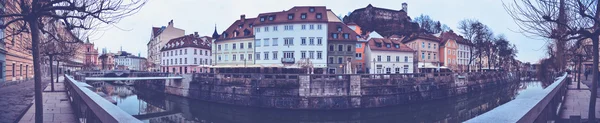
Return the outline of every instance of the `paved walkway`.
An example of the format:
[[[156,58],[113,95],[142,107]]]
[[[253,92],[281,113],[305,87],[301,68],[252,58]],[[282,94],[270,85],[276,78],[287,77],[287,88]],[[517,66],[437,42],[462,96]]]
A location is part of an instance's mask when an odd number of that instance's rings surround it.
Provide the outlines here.
[[[65,87],[62,81],[63,77],[59,77],[59,83],[55,83],[55,92],[48,92],[45,90],[50,90],[50,84],[46,87],[43,93],[43,100],[44,98],[43,104],[44,112],[43,122],[69,123],[76,123],[77,121],[72,109],[71,105],[67,99],[67,95],[65,91]],[[35,104],[33,104],[23,116],[19,121],[19,123],[31,123],[35,122]],[[31,101],[34,102],[36,101]]]
[[[569,85],[568,86],[567,94],[565,95],[565,99],[563,105],[561,106],[560,117],[562,119],[569,119],[571,115],[572,116],[581,116],[582,121],[587,121],[588,117],[590,100],[590,96],[591,92],[588,85],[591,85],[591,76],[589,76],[588,80],[584,80],[586,79],[584,77],[581,82],[585,84],[580,84],[580,89],[577,89],[577,82],[573,82]],[[600,99],[597,99],[596,102],[595,117],[600,119]]]
[[[33,79],[25,81],[19,82],[7,82],[8,84],[0,87],[0,123],[12,123],[16,121],[19,116],[25,112],[33,100],[34,98],[34,83]],[[44,88],[48,82],[49,84],[49,77],[47,78],[44,77],[42,83]]]

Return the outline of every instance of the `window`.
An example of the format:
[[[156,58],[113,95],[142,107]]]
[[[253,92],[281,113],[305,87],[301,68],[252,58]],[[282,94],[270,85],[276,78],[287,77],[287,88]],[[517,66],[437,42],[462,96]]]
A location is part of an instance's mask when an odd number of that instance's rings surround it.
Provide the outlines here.
[[[306,51],[301,51],[301,59],[305,59],[306,57]]]
[[[294,14],[288,14],[288,20],[292,20],[294,18]]]
[[[333,57],[329,57],[328,59],[328,63],[332,64],[334,60],[333,61]]]
[[[339,25],[337,28],[338,33],[339,32],[343,31],[342,30],[342,29]]]
[[[272,44],[273,42],[272,46],[278,46],[278,38],[273,38]]]
[[[310,59],[314,59],[314,51],[309,51],[309,57]]]
[[[175,55],[177,55],[177,51],[175,51]]]
[[[381,56],[378,55],[377,57],[377,61],[379,61],[380,63],[381,59]]]
[[[265,18],[264,17],[260,17],[260,21],[263,22],[265,21]]]
[[[260,28],[255,28],[255,32],[260,32]]]
[[[194,64],[197,64],[197,58],[194,58]]]
[[[312,23],[310,26],[309,24],[309,29],[312,30],[314,29],[314,25]]]
[[[209,55],[208,50],[205,51],[205,52],[206,57],[207,56]],[[201,53],[201,55],[202,55],[202,54]]]
[[[376,68],[377,68],[377,72],[375,73],[380,74],[382,73],[382,65],[377,65]]]
[[[252,54],[248,54],[248,60],[252,60]]]
[[[274,20],[274,16],[269,16],[268,19],[269,21],[273,21]]]
[[[422,59],[425,59],[425,55],[423,51],[421,55]]]
[[[343,51],[343,46],[342,45],[338,45],[338,51]]]
[[[264,46],[269,46],[270,42],[269,44],[269,39],[267,38],[262,40],[264,40],[263,44],[264,42]]]
[[[278,26],[273,26],[273,31],[278,31]]]
[[[218,47],[218,51],[221,51],[221,45],[216,46]]]
[[[391,68],[386,68],[386,74],[391,74]]]
[[[273,51],[273,60],[277,60],[278,54],[278,52],[277,51]]]
[[[332,33],[332,38],[337,39],[338,38],[338,34],[336,33]]]
[[[342,57],[338,57],[338,63],[341,64],[343,63],[343,58]]]
[[[284,41],[284,46],[291,45],[293,45],[293,38],[285,38]]]
[[[248,44],[248,48],[252,48],[252,43],[250,41]]]
[[[386,59],[387,57],[386,61],[389,62],[391,61],[391,56],[387,56]]]
[[[310,7],[309,10],[309,12],[314,12],[315,10],[315,8],[314,7]]]
[[[408,62],[408,56],[405,56],[404,58],[404,62]]]
[[[194,55],[197,55],[197,49],[194,49]]]
[[[422,42],[422,48],[425,48],[425,44],[426,43]]]
[[[306,39],[307,38],[303,37],[301,39],[301,45],[306,45]]]
[[[233,55],[232,56],[232,61],[236,61],[236,57],[237,58],[235,54]]]
[[[236,48],[236,44],[234,44],[236,43],[232,44],[232,49],[235,50]]]
[[[256,53],[255,58],[255,60],[260,60],[260,53]]]
[[[270,58],[268,56],[269,52],[264,52],[264,60],[268,60]]]
[[[256,39],[255,42],[256,46],[254,47],[260,47],[261,43],[260,39]]]
[[[244,55],[242,54],[238,55],[240,56],[240,60],[244,60],[245,61],[247,59],[244,59]]]
[[[314,45],[314,37],[310,37],[309,40],[309,45]]]
[[[399,48],[401,46],[398,44],[394,44],[395,49],[396,48]]]
[[[396,56],[396,62],[400,62],[400,56]]]
[[[12,66],[12,77],[15,77],[15,63],[13,63]],[[14,30],[14,29],[13,28],[13,30]],[[14,39],[14,38],[13,37],[13,39]]]
[[[305,30],[306,29],[306,25],[301,25],[301,30]]]
[[[318,38],[317,39],[317,43],[318,45],[322,45],[322,38],[320,37]]]
[[[183,64],[183,59],[181,57],[179,60],[179,64]],[[186,59],[187,59],[187,58],[186,57]]]
[[[322,29],[322,25],[318,24],[317,27],[318,30],[321,30]]]
[[[321,19],[322,18],[322,14],[321,13],[317,13],[316,16],[317,19]]]
[[[362,53],[356,53],[355,55],[356,59],[361,60],[362,58]]]
[[[265,32],[268,32],[269,31],[269,27],[267,26],[265,26],[264,29]]]
[[[431,43],[428,43],[428,48],[431,48]]]
[[[241,43],[239,44],[240,48],[240,49],[244,49],[244,47],[243,43]]]
[[[294,58],[294,52],[292,51],[286,51],[282,52],[284,53],[284,58]]]
[[[356,46],[356,48],[362,48],[362,43],[357,43]]]
[[[437,59],[436,54],[435,52],[433,55],[433,59]]]
[[[395,73],[398,74],[400,73],[400,68],[395,68]]]
[[[436,49],[436,44],[433,44],[433,49]]]
[[[317,59],[322,59],[322,51],[317,51]],[[309,53],[310,53],[310,52],[309,51]],[[311,56],[312,56],[312,55],[311,54]]]
[[[228,49],[228,44],[225,44],[224,48],[226,52]]]
[[[306,13],[302,13],[301,15],[301,19],[306,19],[307,14]]]
[[[428,58],[426,59],[431,59],[431,53],[428,53]]]
[[[354,48],[350,45],[347,46],[347,51],[352,51],[352,48]]]
[[[403,69],[404,67],[404,73],[408,73],[409,65],[404,65]]]

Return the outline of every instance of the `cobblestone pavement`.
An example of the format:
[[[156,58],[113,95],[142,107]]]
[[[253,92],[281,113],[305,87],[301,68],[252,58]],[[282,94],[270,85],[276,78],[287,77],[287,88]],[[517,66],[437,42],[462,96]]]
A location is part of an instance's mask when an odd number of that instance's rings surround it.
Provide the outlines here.
[[[20,115],[26,111],[28,107],[32,102],[34,98],[34,84],[33,79],[25,81],[15,84],[13,84],[0,87],[0,123],[11,123],[15,121]],[[49,78],[44,78],[42,82],[43,89],[49,84]]]

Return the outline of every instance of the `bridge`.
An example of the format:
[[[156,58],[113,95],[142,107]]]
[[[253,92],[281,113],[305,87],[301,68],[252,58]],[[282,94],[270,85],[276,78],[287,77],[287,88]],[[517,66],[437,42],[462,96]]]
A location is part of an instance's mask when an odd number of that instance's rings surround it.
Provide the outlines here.
[[[118,81],[135,80],[164,80],[179,80],[184,78],[181,76],[169,76],[167,77],[85,77],[85,80],[94,81]]]

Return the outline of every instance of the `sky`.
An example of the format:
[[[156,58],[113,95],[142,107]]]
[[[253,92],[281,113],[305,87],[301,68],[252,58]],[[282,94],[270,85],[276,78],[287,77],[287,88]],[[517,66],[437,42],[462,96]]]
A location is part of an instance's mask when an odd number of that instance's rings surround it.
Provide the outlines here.
[[[90,41],[95,43],[101,53],[103,47],[112,52],[118,52],[120,49],[137,55],[139,53],[143,57],[147,56],[147,44],[150,39],[151,31],[151,27],[155,27],[166,26],[169,21],[173,19],[175,28],[184,29],[186,34],[192,34],[197,31],[201,35],[211,36],[216,26],[219,34],[243,14],[248,18],[254,18],[260,13],[288,10],[294,6],[325,6],[333,11],[337,15],[344,15],[356,9],[363,8],[370,4],[376,7],[398,10],[402,9],[402,2],[408,3],[407,11],[409,16],[414,18],[422,14],[428,15],[433,19],[447,25],[457,32],[458,22],[464,19],[476,19],[490,27],[496,34],[503,34],[511,43],[516,44],[518,50],[517,59],[526,62],[530,62],[534,63],[545,57],[544,49],[545,41],[537,39],[531,39],[518,32],[519,30],[513,19],[509,16],[503,6],[502,0],[259,0],[148,0],[148,3],[142,7],[140,11],[131,16],[129,16],[116,23],[97,31],[90,37]]]

